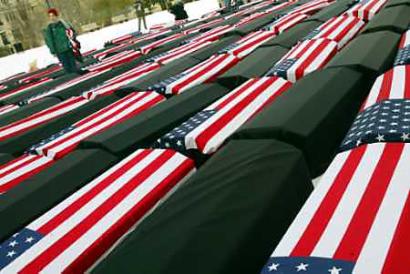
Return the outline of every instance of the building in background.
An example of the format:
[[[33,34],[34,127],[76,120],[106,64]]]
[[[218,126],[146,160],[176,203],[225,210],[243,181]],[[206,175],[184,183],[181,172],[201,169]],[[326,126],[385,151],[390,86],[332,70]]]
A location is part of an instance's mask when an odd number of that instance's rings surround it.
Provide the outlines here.
[[[40,31],[45,24],[47,19],[46,14],[44,14],[45,6],[44,2],[41,0],[0,0],[0,55],[6,55],[12,53],[21,51],[25,49],[38,46],[42,44],[42,33]]]

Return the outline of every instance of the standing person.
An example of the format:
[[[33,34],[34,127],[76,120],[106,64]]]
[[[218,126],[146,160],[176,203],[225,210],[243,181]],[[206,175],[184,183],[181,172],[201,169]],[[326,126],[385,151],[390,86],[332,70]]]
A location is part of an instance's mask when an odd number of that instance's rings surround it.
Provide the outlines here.
[[[231,9],[231,0],[224,0],[224,4],[225,8],[226,11],[230,11]]]
[[[175,20],[183,20],[188,18],[188,15],[185,9],[184,8],[184,3],[181,1],[177,1],[175,4],[170,7],[170,13],[171,13],[175,16]]]
[[[45,41],[51,53],[58,58],[62,65],[64,69],[67,73],[79,73],[79,70],[77,69],[76,60],[73,50],[71,42],[67,34],[69,28],[68,24],[59,19],[59,15],[57,10],[52,8],[48,10],[50,22],[47,27],[43,31]]]
[[[138,19],[138,31],[141,32],[141,27],[143,21],[144,27],[144,29],[147,29],[147,27],[145,15],[145,8],[143,2],[140,0],[136,0],[134,5],[135,5],[136,12]]]

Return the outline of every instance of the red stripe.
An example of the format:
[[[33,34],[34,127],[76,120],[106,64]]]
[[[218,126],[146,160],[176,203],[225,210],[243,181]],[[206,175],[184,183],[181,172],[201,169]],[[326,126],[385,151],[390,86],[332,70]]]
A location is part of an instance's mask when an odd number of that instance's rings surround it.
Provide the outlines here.
[[[238,96],[241,94],[254,84],[260,80],[256,78],[257,79],[251,79],[249,80],[245,83],[235,92],[231,92],[226,96],[222,97],[223,101],[216,106],[215,107],[214,109],[220,110],[223,108]]]
[[[217,66],[222,63],[228,58],[229,58],[229,55],[224,55],[226,56],[221,56],[213,60],[208,64],[204,66],[198,71],[197,71],[183,81],[172,87],[172,93],[175,94],[179,94],[184,87],[194,81],[201,77],[205,74],[212,70]],[[214,74],[215,74],[219,73],[218,72],[217,70]]]
[[[385,263],[383,267],[382,274],[408,274],[409,270],[402,264],[407,264],[410,260],[409,245],[410,247],[410,233],[409,235],[410,227],[410,195],[408,195],[405,205],[398,224],[388,252],[386,258]]]
[[[65,112],[55,117],[51,117],[47,118],[44,117],[51,113],[56,111],[56,110],[64,108],[65,103],[62,104],[54,107],[47,110],[43,112],[38,113],[21,120],[13,123],[7,126],[0,128],[0,132],[10,128],[15,127],[28,121],[33,120],[36,118],[40,118],[40,117],[44,118],[43,120],[39,121],[33,125],[27,126],[17,131],[11,133],[7,135],[0,137],[0,141],[4,140],[11,137],[15,136],[23,132],[25,132],[31,129],[47,122],[52,119],[56,119],[58,117],[71,110],[68,110]],[[82,97],[78,97],[82,100],[86,100],[86,99]],[[72,104],[73,104],[73,102],[69,102],[68,106]],[[75,100],[78,101],[80,100]]]
[[[293,256],[309,256],[321,237],[342,197],[362,158],[366,150],[366,144],[351,151],[344,164],[335,179],[326,195],[314,215],[309,224],[290,255]]]
[[[108,120],[112,120],[109,124],[104,127],[93,133],[86,134],[82,139],[84,139],[92,135],[98,134],[100,132],[131,117],[136,115],[163,100],[163,97],[156,97],[134,110],[128,114],[117,119],[112,119],[119,116],[125,111],[141,100],[151,94],[147,93],[142,96],[133,100],[125,105],[121,108],[108,116],[103,120],[96,122],[90,124],[78,131],[72,133],[75,133],[73,134],[68,133],[66,136],[64,136],[56,142],[53,142],[50,146],[46,146],[42,149],[47,156],[50,150],[54,149],[60,145],[70,140],[91,130],[99,124],[107,122]],[[72,144],[68,147],[61,151],[55,155],[55,159],[57,159],[71,151],[75,149],[81,140]]]
[[[390,94],[392,86],[393,76],[394,70],[392,69],[383,74],[383,79],[376,102],[377,103],[385,99],[388,99],[390,96]]]
[[[102,256],[104,252],[108,249],[137,222],[161,199],[187,175],[189,171],[193,169],[194,165],[192,160],[187,159],[180,165],[166,178],[155,188],[148,194],[119,220],[104,232],[104,234],[82,253],[78,255],[77,259],[63,272],[66,273],[82,273],[94,264],[96,260]]]
[[[349,261],[356,261],[361,251],[375,218],[386,192],[404,147],[404,143],[389,143],[385,145],[384,150],[378,163],[372,175],[360,202],[357,207],[348,227],[334,255],[334,258]]]
[[[36,273],[46,266],[66,249],[74,242],[91,228],[102,218],[124,199],[153,173],[161,167],[175,152],[167,150],[150,163],[144,169],[131,179],[122,187],[114,193],[90,214],[83,219],[81,223],[76,226],[67,233],[61,236],[58,241],[52,245],[45,251],[39,255],[22,269],[21,273]]]
[[[33,176],[52,165],[54,162],[52,161],[50,161],[40,166],[25,173],[21,173],[20,176],[16,177],[14,180],[10,181],[7,183],[0,186],[0,193],[3,193],[8,191],[21,183],[27,179]]]
[[[265,34],[267,35],[264,35],[255,40],[250,43],[245,44],[233,51],[234,56],[235,55],[238,55],[243,52],[249,49],[250,48],[254,47],[255,45],[260,43],[271,38],[270,34]]]
[[[325,49],[332,46],[330,40],[323,40],[323,41],[319,43],[310,55],[309,54],[302,63],[295,69],[296,79],[298,79],[304,76],[305,74],[306,68],[312,64],[318,56],[320,56]],[[333,47],[332,51],[330,51],[325,59],[315,68],[313,69],[318,69],[322,67],[336,54],[337,48]]]
[[[212,137],[213,137],[240,113],[262,93],[277,79],[273,78],[267,78],[259,83],[258,87],[244,98],[233,106],[224,114],[205,129],[195,138],[197,146],[200,151],[203,151],[206,145]],[[273,97],[276,97],[276,94],[274,94]]]
[[[16,95],[24,92],[38,86],[42,85],[47,82],[51,81],[53,79],[48,78],[44,78],[36,82],[31,83],[12,90],[7,92],[0,95],[0,99],[2,99]]]
[[[333,40],[339,42],[347,36],[352,30],[354,28],[360,23],[360,19],[356,18],[355,17],[350,23],[337,34]],[[363,24],[362,27],[358,28],[353,35],[352,38],[365,26]],[[346,43],[348,42],[347,40]],[[350,18],[352,18],[351,16]]]
[[[49,221],[42,226],[36,231],[44,235],[48,234],[60,225],[67,219],[74,214],[79,210],[92,199],[113,183],[128,170],[140,162],[150,154],[152,153],[152,150],[144,150],[129,161],[103,180],[81,196],[76,199],[73,203],[58,214]]]
[[[404,98],[408,99],[409,97],[410,99],[410,65],[406,65],[408,66],[404,66],[404,79],[400,79],[404,82]]]

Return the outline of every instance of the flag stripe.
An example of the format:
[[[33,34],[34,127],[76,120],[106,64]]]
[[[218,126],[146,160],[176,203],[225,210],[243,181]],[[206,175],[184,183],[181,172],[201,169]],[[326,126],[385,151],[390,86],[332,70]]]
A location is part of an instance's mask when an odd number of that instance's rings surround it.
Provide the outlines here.
[[[366,242],[358,259],[354,269],[355,273],[381,273],[392,240],[397,227],[398,222],[407,198],[410,185],[410,181],[403,178],[408,178],[408,164],[410,160],[409,146],[404,144],[387,144],[392,149],[404,151],[403,152],[395,169],[392,177],[385,196],[380,207],[376,217],[367,237]],[[396,161],[395,159],[391,159],[392,161]]]
[[[386,148],[383,152],[371,177],[360,201],[356,208],[349,225],[334,255],[335,258],[351,261],[356,261],[363,246],[369,231],[371,228],[377,212],[381,203],[390,184],[390,182],[403,149],[403,146],[399,145],[389,146],[387,143]],[[368,161],[366,164],[369,165]]]
[[[73,97],[57,105],[23,119],[2,127],[0,129],[0,141],[15,136],[47,122],[54,118],[56,118],[66,113],[87,103],[88,102],[85,98],[81,97]]]
[[[82,215],[81,222],[78,223],[74,221],[75,225],[67,225],[69,224],[73,224],[74,216],[64,222],[61,227],[71,227],[62,233],[58,227],[53,232],[48,234],[49,238],[53,243],[47,248],[46,252],[41,252],[22,270],[28,273],[33,273],[40,270],[49,263],[70,246],[70,244],[77,240],[79,235],[83,235],[88,230],[96,224],[99,220],[116,206],[130,194],[160,166],[166,162],[168,158],[166,154],[162,154],[148,165],[143,170],[130,180],[125,183],[122,187],[114,192],[105,200],[98,204],[93,210],[89,212],[86,210],[85,214],[77,214]],[[64,235],[54,240],[52,234],[59,235]]]
[[[408,268],[403,267],[402,263],[410,261],[410,253],[408,252],[408,248],[410,245],[410,239],[409,235],[410,227],[410,193],[408,189],[402,193],[407,193],[407,197],[404,208],[397,226],[396,232],[392,240],[388,254],[386,256],[386,260],[382,270],[382,274],[405,274],[408,272]],[[397,202],[394,198],[395,204]]]
[[[347,159],[346,163],[343,167],[342,172],[340,172],[324,197],[309,223],[299,241],[289,255],[294,256],[309,256],[315,247],[322,234],[329,222],[331,217],[336,209],[340,200],[341,200],[347,187],[349,182],[354,175],[365,152],[365,147],[360,147],[352,152]]]

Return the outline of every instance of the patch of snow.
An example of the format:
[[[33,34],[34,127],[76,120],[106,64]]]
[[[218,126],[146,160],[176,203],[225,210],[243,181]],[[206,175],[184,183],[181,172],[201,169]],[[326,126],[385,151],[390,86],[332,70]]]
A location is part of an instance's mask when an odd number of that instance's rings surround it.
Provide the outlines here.
[[[30,63],[37,59],[37,68],[42,68],[54,63],[58,62],[57,58],[53,57],[46,46],[40,46],[42,47],[35,48],[1,58],[0,59],[0,79],[3,79],[18,73],[28,71]],[[101,49],[105,42],[129,33],[136,31],[138,26],[138,19],[134,19],[123,23],[110,26],[93,32],[83,34],[77,37],[82,45],[82,53],[93,49]],[[201,0],[185,4],[185,8],[190,19],[197,19],[206,13],[211,12],[219,8],[218,0]],[[171,24],[174,20],[174,16],[167,11],[161,11],[147,16],[146,19],[148,28],[153,25],[160,24]]]

